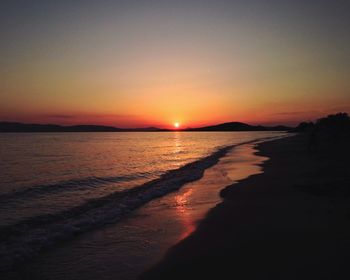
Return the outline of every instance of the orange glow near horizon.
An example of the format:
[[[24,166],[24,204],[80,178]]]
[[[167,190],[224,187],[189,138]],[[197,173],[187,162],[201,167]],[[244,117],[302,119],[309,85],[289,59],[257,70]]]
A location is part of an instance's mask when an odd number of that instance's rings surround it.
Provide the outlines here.
[[[213,125],[221,123],[235,121],[247,123],[253,125],[275,125],[279,124],[292,125],[296,125],[303,121],[314,121],[323,116],[341,111],[350,112],[346,106],[340,106],[333,109],[328,109],[325,105],[316,110],[311,109],[299,112],[292,109],[285,111],[271,112],[270,107],[262,108],[253,108],[249,111],[244,107],[234,110],[229,114],[220,114],[220,109],[224,111],[224,107],[218,107],[218,112],[212,110],[210,115],[196,110],[180,113],[176,112],[176,115],[180,115],[186,125],[176,122],[172,122],[173,117],[171,111],[167,112],[161,112],[157,118],[154,110],[152,117],[151,114],[143,115],[136,115],[105,113],[74,113],[69,112],[60,114],[44,113],[39,114],[35,111],[24,113],[15,109],[8,112],[4,111],[0,112],[0,121],[11,121],[27,123],[53,124],[68,125],[88,124],[105,125],[124,128],[156,127],[170,129],[177,129],[190,127],[194,128],[197,127]]]
[[[243,122],[254,125],[295,125],[301,121],[311,121],[332,113],[350,111],[349,53],[350,41],[348,34],[349,18],[345,9],[339,10],[334,21],[317,9],[301,1],[292,1],[290,5],[281,5],[277,13],[259,1],[204,1],[200,5],[195,0],[182,1],[156,1],[150,5],[147,1],[109,1],[103,4],[99,1],[56,1],[59,8],[52,5],[19,5],[13,0],[3,6],[4,13],[0,20],[0,30],[3,34],[0,46],[1,71],[0,80],[0,121],[13,121],[29,123],[52,123],[65,125],[88,124],[107,125],[124,128],[156,126],[162,128],[174,129],[174,122],[181,119],[181,128],[196,127],[234,121]],[[311,22],[309,18],[324,19]],[[11,25],[16,21],[16,29]],[[46,15],[38,18],[38,14]],[[332,6],[332,0],[327,5]]]

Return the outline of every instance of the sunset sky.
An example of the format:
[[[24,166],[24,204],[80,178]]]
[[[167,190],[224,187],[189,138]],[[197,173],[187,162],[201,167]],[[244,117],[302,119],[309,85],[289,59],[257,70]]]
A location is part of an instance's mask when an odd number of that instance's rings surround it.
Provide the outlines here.
[[[299,1],[267,0],[193,1],[189,0],[137,1],[88,0],[82,1],[18,0],[2,0],[0,10],[0,121],[12,121],[67,124],[102,124],[122,127],[169,126],[176,122],[191,127],[230,121],[240,121],[255,124],[294,124],[303,120],[313,120],[326,114],[341,111],[350,112],[350,1]]]

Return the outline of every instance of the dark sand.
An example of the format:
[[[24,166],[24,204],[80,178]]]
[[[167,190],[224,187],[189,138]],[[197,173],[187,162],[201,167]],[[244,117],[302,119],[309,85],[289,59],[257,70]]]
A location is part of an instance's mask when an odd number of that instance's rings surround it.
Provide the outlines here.
[[[307,140],[305,136],[298,135],[289,138],[265,143],[259,145],[260,154],[271,159],[264,164],[264,173],[252,176],[223,190],[224,201],[212,210],[194,233],[171,249],[161,263],[143,275],[142,279],[346,279],[350,279],[350,198],[349,194],[350,180],[349,147],[331,147],[327,152],[311,153],[307,150]]]

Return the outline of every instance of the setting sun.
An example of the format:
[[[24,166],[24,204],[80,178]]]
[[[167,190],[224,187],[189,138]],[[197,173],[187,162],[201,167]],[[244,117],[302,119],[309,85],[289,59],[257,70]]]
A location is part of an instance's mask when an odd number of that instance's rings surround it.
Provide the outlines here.
[[[180,127],[180,123],[179,122],[175,122],[174,125],[175,128],[179,128]]]

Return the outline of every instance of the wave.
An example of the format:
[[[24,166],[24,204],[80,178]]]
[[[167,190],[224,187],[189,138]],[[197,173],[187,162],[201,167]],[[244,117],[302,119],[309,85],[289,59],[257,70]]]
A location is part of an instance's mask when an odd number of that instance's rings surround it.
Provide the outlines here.
[[[38,254],[41,250],[49,248],[64,240],[66,240],[78,234],[118,221],[127,214],[155,198],[163,196],[182,187],[185,184],[200,179],[203,175],[205,170],[214,165],[233,148],[240,145],[256,142],[258,140],[254,140],[234,145],[223,147],[214,152],[210,155],[196,161],[187,164],[177,169],[169,171],[163,174],[158,178],[133,188],[113,193],[103,197],[90,200],[79,206],[57,213],[38,216],[26,219],[12,225],[5,226],[0,229],[0,238],[2,241],[0,244],[0,270],[5,270],[18,263]],[[37,191],[49,191],[43,186],[35,189]],[[96,178],[96,184],[101,182]],[[68,189],[71,184],[66,184]],[[77,183],[80,181],[73,181]]]
[[[29,198],[41,197],[47,194],[53,194],[62,192],[82,190],[88,188],[93,188],[114,183],[127,182],[132,181],[137,179],[146,178],[152,174],[146,173],[138,173],[124,176],[96,177],[92,177],[62,181],[52,184],[46,184],[33,186],[22,190],[18,190],[6,193],[0,194],[0,203],[4,202],[8,203],[13,202],[22,198],[28,199]]]

